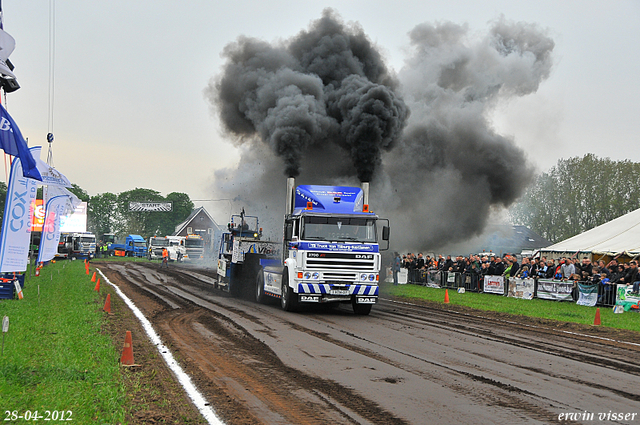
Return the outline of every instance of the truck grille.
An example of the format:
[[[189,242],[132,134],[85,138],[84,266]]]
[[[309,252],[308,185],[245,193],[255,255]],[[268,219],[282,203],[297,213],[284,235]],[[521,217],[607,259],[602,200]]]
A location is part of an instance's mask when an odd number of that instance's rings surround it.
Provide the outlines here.
[[[375,256],[372,254],[346,253],[330,253],[308,252],[306,256],[306,267],[309,268],[321,270],[348,269],[356,271],[372,271],[375,265]],[[356,273],[351,273],[352,276],[356,276]],[[325,276],[329,275],[325,272]]]

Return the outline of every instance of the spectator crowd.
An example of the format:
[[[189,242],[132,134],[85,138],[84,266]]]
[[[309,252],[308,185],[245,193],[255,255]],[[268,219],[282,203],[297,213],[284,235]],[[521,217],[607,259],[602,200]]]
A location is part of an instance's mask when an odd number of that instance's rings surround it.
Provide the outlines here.
[[[523,257],[520,264],[515,254],[507,254],[502,257],[495,255],[476,255],[451,257],[440,255],[436,259],[428,255],[407,253],[401,257],[396,253],[395,263],[408,270],[408,278],[411,283],[421,280],[422,272],[433,271],[454,272],[475,275],[482,280],[485,275],[524,278],[531,277],[588,283],[593,284],[601,284],[613,288],[618,284],[633,285],[632,293],[638,294],[640,283],[640,273],[635,258],[628,262],[618,263],[617,259],[613,259],[606,264],[603,260],[592,263],[588,257],[584,257],[580,260],[572,257],[563,257],[559,259],[549,259],[544,256],[540,257]]]

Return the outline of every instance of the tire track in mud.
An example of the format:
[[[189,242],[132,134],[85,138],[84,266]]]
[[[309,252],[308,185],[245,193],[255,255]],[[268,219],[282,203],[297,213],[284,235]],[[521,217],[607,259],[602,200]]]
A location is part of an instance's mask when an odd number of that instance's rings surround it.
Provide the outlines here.
[[[458,383],[448,386],[454,391],[483,403],[527,412],[528,417],[543,419],[549,417],[550,413],[543,409],[541,404],[533,404],[523,400],[513,400],[513,393],[523,393],[532,397],[531,393],[503,383],[478,375],[446,367],[446,370],[468,378],[473,381],[491,385],[496,388],[490,393],[484,393]],[[408,372],[425,376],[423,372],[404,368],[402,364],[381,356],[370,350],[364,350],[357,346],[340,341],[330,337],[324,333],[315,332],[300,326],[294,322],[286,320],[286,324],[292,328],[300,331],[312,334],[319,339],[388,364],[394,367],[405,370]],[[256,323],[260,323],[259,318],[242,310],[227,307],[226,308]],[[444,368],[439,364],[420,359],[433,367]],[[442,381],[442,375],[438,376],[429,375],[432,379]],[[345,333],[350,337],[358,339],[359,337],[353,334]],[[194,273],[190,272],[188,276],[195,277]],[[496,393],[496,391],[503,391],[503,393]],[[482,398],[478,394],[483,394]],[[408,354],[399,352],[399,354]]]
[[[181,286],[178,291],[171,288],[175,283],[158,277],[155,270],[140,271],[132,266],[107,266],[106,274],[117,273],[119,284],[126,286],[126,290],[151,299],[164,307],[159,311],[153,307],[151,320],[165,340],[166,344],[180,356],[201,390],[208,396],[219,399],[222,391],[229,403],[233,400],[232,413],[220,412],[230,423],[307,424],[343,423],[402,424],[406,422],[350,389],[331,381],[311,376],[283,364],[271,349],[228,318],[212,309],[200,306],[180,296],[179,292],[184,290],[186,281],[196,279],[191,271],[186,277],[175,270],[169,273],[172,277],[180,279]]]
[[[423,315],[417,316],[412,312],[407,313],[395,311],[388,315],[388,319],[404,325],[410,321],[416,324],[452,331],[487,340],[555,356],[608,368],[617,371],[640,376],[640,365],[637,361],[640,356],[640,347],[617,341],[611,341],[561,334],[549,328],[535,327],[518,328],[519,334],[505,335],[497,332],[513,332],[513,329],[504,328],[516,323],[499,323],[492,319],[472,315],[475,327],[463,322],[468,317],[456,318],[457,312],[444,312],[440,309],[421,306]],[[576,347],[575,340],[579,340],[583,345]],[[616,357],[608,359],[607,354]]]

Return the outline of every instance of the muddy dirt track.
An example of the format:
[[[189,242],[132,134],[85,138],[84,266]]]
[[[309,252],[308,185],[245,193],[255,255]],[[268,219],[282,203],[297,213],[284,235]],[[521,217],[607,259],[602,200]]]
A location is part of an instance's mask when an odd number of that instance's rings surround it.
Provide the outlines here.
[[[349,305],[335,309],[315,308],[299,313],[284,313],[277,304],[262,305],[246,299],[237,299],[213,288],[214,270],[173,264],[167,271],[155,263],[137,262],[121,263],[105,262],[96,265],[135,302],[151,322],[215,410],[226,424],[484,424],[557,423],[560,414],[594,413],[593,419],[572,423],[640,423],[640,337],[634,332],[617,332],[613,341],[605,340],[602,328],[558,329],[558,325],[462,311],[435,305],[419,305],[382,298],[368,316],[355,316]],[[627,414],[627,420],[610,420],[609,412]],[[599,422],[598,413],[606,414]]]

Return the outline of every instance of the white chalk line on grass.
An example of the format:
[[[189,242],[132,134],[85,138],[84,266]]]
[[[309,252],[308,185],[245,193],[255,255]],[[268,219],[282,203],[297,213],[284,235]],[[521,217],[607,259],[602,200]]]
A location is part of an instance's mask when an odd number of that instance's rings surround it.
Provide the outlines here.
[[[201,393],[197,389],[188,375],[183,370],[177,362],[170,351],[162,342],[149,321],[137,307],[130,298],[123,293],[118,286],[114,284],[102,273],[100,269],[97,270],[104,280],[113,287],[118,294],[129,307],[141,323],[152,343],[156,345],[160,354],[164,359],[169,368],[173,371],[182,386],[194,404],[209,424],[218,425],[224,425],[224,422],[219,418]]]
[[[564,330],[553,328],[549,328],[526,324],[518,322],[486,317],[478,315],[472,315],[468,313],[464,313],[453,310],[445,310],[445,311],[462,315],[472,317],[476,317],[493,321],[511,324],[515,324],[535,329],[552,329],[553,331],[565,333],[566,334],[596,339],[630,345],[640,347],[640,344],[636,343],[591,335],[572,332]],[[420,305],[415,304],[407,302],[399,301],[388,299],[383,299],[394,303],[402,304],[420,307]]]

